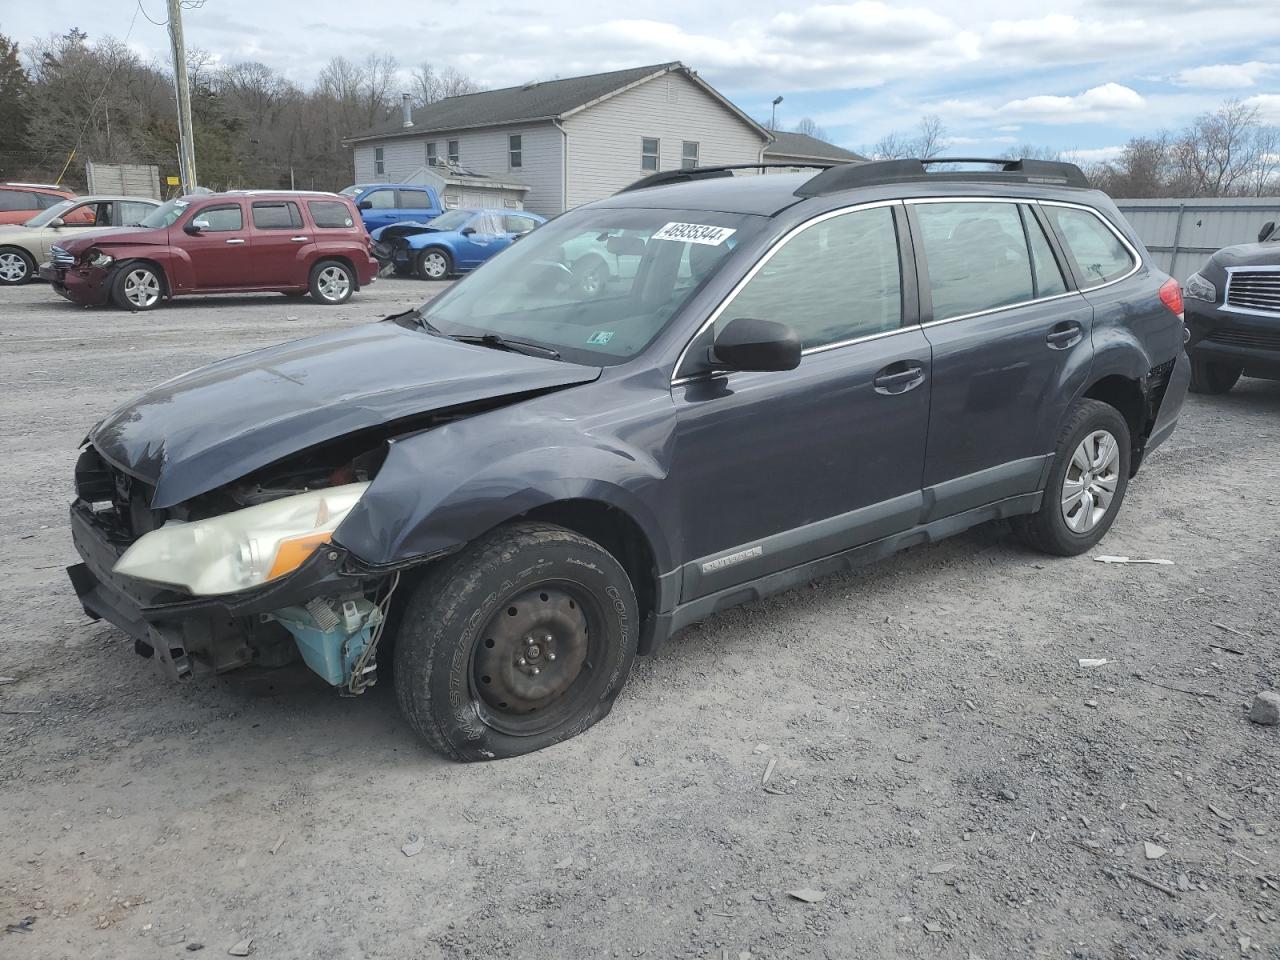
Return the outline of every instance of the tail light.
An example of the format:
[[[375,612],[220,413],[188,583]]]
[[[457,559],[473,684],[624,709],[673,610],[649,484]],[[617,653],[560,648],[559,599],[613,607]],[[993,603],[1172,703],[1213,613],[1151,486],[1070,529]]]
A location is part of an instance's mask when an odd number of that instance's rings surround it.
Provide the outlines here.
[[[1162,286],[1159,291],[1159,298],[1166,307],[1181,320],[1184,320],[1184,305],[1182,292],[1179,283],[1170,277]]]

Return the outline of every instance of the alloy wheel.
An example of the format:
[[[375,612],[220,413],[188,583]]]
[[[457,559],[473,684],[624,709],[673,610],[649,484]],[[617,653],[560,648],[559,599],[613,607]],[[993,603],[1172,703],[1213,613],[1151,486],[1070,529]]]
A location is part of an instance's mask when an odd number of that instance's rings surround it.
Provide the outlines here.
[[[141,268],[132,271],[126,276],[124,287],[124,293],[127,300],[138,308],[145,309],[155,304],[160,297],[161,292],[159,280],[153,272],[147,269]]]
[[[1087,534],[1101,522],[1110,508],[1119,484],[1120,447],[1115,437],[1108,430],[1096,430],[1086,436],[1076,448],[1064,476],[1060,498],[1062,514],[1068,528],[1076,534]]]
[[[428,252],[422,259],[422,269],[424,274],[430,279],[440,279],[444,277],[446,272],[447,266],[444,256],[436,252]]]
[[[317,287],[321,295],[325,300],[335,302],[340,301],[346,297],[350,289],[350,280],[345,270],[337,266],[328,266],[320,272],[317,279]]]
[[[28,272],[27,262],[21,255],[12,252],[0,253],[0,280],[10,283],[18,283],[26,279]]]

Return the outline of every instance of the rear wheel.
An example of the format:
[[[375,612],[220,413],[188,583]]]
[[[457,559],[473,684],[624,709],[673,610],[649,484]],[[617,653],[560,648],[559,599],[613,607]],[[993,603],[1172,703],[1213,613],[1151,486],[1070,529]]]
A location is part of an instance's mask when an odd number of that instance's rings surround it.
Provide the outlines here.
[[[313,299],[327,305],[336,305],[346,302],[350,297],[357,281],[350,267],[340,261],[328,260],[316,264],[311,273],[309,291]]]
[[[452,258],[448,252],[439,248],[429,248],[419,253],[416,265],[418,274],[421,278],[429,280],[444,280],[453,272]]]
[[[118,307],[133,311],[143,311],[153,309],[158,306],[163,295],[163,281],[158,268],[146,263],[129,263],[118,269],[111,285],[111,299]]]
[[[559,526],[524,522],[501,527],[444,563],[421,583],[405,610],[395,643],[395,682],[402,711],[428,745],[452,759],[466,761],[511,757],[541,749],[578,734],[607,715],[630,670],[636,652],[637,606],[630,579],[615,559],[598,544]]]
[[[1097,400],[1086,399],[1078,402],[1069,413],[1061,433],[1041,507],[1036,514],[1013,518],[1014,529],[1023,540],[1036,549],[1061,556],[1074,556],[1091,549],[1106,533],[1114,521],[1126,492],[1130,469],[1131,445],[1129,428],[1124,418],[1114,407]]]
[[[0,249],[0,285],[16,286],[30,282],[35,274],[35,263],[31,256],[24,250],[14,247]]]
[[[1192,359],[1190,390],[1199,394],[1216,395],[1228,392],[1236,383],[1242,374],[1243,366],[1200,359]]]

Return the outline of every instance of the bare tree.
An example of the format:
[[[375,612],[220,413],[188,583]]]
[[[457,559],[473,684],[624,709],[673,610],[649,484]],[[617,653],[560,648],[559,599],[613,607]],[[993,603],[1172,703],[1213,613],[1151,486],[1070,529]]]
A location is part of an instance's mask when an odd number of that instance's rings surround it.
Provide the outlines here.
[[[479,92],[484,88],[471,78],[452,67],[446,67],[438,71],[430,62],[425,62],[413,72],[414,89],[414,101],[419,106],[433,103],[446,98]]]
[[[1188,181],[1195,196],[1221,197],[1231,194],[1237,186],[1247,181],[1257,159],[1256,129],[1259,125],[1257,108],[1249,106],[1239,100],[1229,100],[1216,111],[1200,115],[1176,142],[1174,150],[1176,161]]]
[[[829,136],[826,130],[817,124],[812,118],[804,117],[795,125],[794,132],[815,138],[829,143]]]
[[[1254,131],[1252,149],[1255,160],[1248,179],[1247,188],[1252,195],[1259,197],[1274,192],[1280,185],[1280,142],[1280,127],[1270,126],[1260,126]]]
[[[940,117],[936,115],[927,115],[920,118],[915,136],[909,136],[895,130],[881,138],[870,150],[870,155],[878,159],[903,159],[908,158],[931,159],[937,156],[945,149],[947,142],[947,131]]]

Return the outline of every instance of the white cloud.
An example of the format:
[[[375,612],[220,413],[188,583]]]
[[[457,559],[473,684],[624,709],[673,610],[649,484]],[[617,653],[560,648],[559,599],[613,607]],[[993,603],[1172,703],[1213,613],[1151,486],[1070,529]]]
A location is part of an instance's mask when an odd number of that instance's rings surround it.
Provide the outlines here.
[[[1280,125],[1280,94],[1262,94],[1247,98],[1244,102],[1246,106],[1253,107],[1258,110],[1259,118],[1263,123]]]
[[[1260,61],[1250,61],[1244,63],[1207,65],[1183,69],[1172,80],[1176,85],[1218,89],[1235,89],[1255,86],[1259,81],[1280,72],[1280,64]]]
[[[1107,147],[1080,149],[1074,149],[1068,152],[1069,157],[1074,163],[1103,162],[1115,160],[1124,152],[1124,146],[1109,146]]]
[[[1025,63],[1054,64],[1101,62],[1125,53],[1148,54],[1154,49],[1168,50],[1178,39],[1167,25],[1138,19],[1128,20],[1081,19],[1067,14],[1055,13],[1035,19],[993,21],[984,32],[984,52]]]
[[[927,111],[940,114],[945,120],[950,117],[978,120],[1006,121],[1011,120],[1021,123],[1067,124],[1104,122],[1143,110],[1146,100],[1132,88],[1116,83],[1107,83],[1089,89],[1077,95],[1040,95],[1012,100],[999,104],[976,100],[949,100],[928,106]]]

